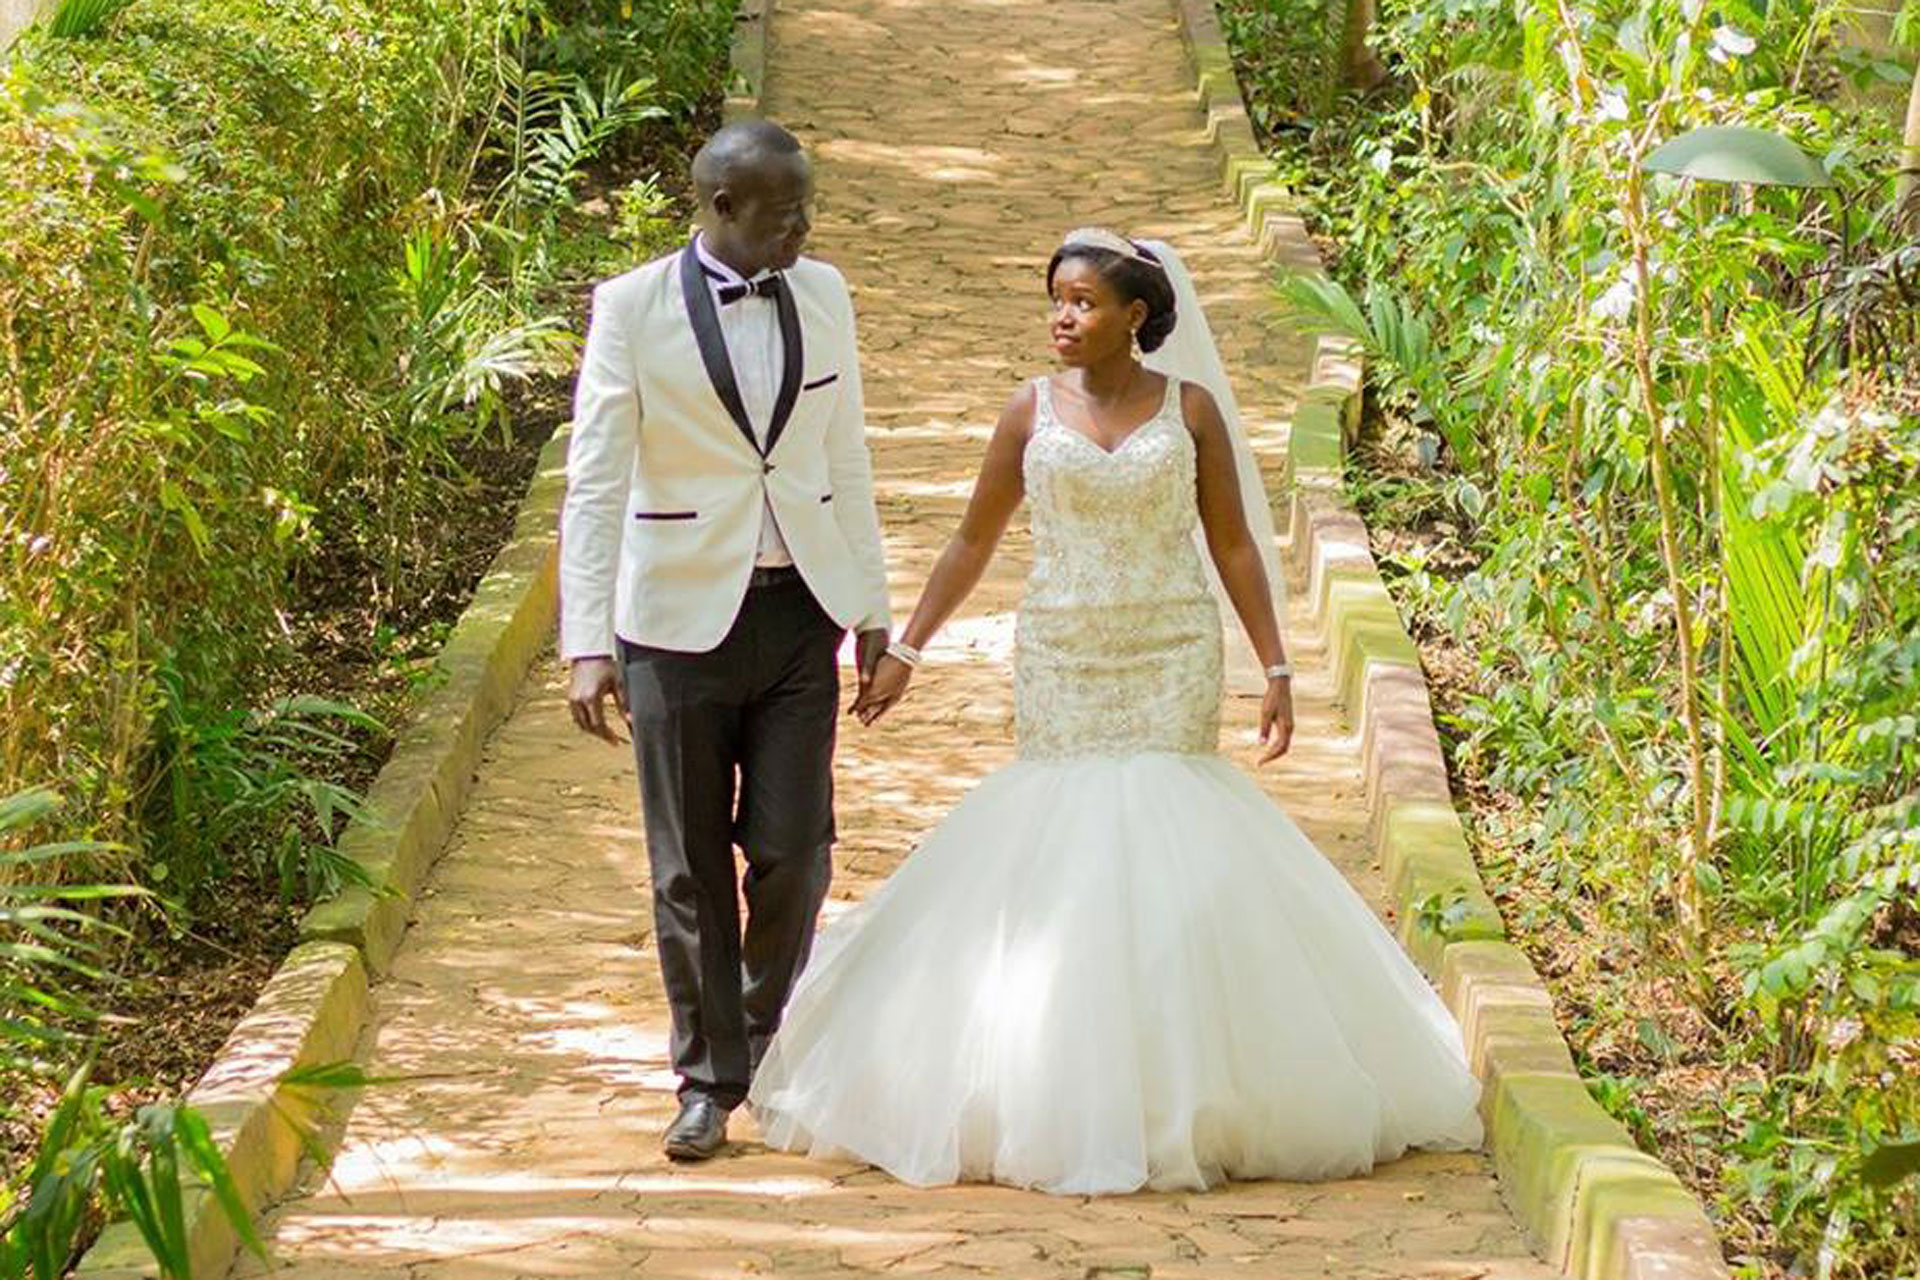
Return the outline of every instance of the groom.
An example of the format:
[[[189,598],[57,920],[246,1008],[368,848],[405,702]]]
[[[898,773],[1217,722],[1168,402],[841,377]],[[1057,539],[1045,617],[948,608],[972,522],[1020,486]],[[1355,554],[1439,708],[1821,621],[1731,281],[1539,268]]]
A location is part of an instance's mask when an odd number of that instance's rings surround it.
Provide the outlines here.
[[[832,266],[799,256],[810,227],[812,167],[794,136],[768,121],[728,124],[703,146],[692,167],[702,229],[684,249],[597,286],[578,380],[560,553],[561,655],[571,663],[570,708],[580,729],[618,744],[605,704],[610,693],[633,731],[651,873],[656,941],[672,1016],[671,1057],[680,1082],[680,1112],[664,1135],[669,1158],[703,1160],[723,1147],[728,1112],[740,1104],[808,951],[830,876],[831,768],[840,693],[836,654],[846,628],[856,629],[859,682],[864,688],[887,641],[888,595],[867,449],[852,307],[844,280]],[[745,932],[738,917],[735,845],[744,853]]]

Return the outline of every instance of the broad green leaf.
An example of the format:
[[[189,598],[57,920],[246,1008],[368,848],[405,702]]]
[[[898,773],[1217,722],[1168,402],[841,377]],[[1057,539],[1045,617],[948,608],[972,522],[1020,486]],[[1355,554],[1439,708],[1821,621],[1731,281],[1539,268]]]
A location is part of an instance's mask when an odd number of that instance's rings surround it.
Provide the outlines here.
[[[228,336],[231,331],[231,326],[224,316],[216,309],[206,304],[197,302],[191,305],[191,312],[202,329],[213,342],[217,344]]]
[[[1868,1155],[1862,1165],[1862,1179],[1871,1186],[1888,1187],[1920,1171],[1920,1139],[1881,1145]]]
[[[9,831],[37,822],[58,808],[61,802],[56,794],[44,788],[34,788],[0,798],[0,831]]]
[[[1710,126],[1692,130],[1666,142],[1642,160],[1642,167],[1650,171],[1716,182],[1817,188],[1832,187],[1833,181],[1814,159],[1784,136],[1746,126]]]

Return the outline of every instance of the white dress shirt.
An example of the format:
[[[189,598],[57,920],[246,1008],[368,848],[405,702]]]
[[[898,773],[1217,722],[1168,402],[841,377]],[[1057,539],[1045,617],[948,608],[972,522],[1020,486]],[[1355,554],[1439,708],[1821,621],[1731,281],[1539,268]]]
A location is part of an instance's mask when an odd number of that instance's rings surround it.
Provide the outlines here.
[[[753,294],[723,306],[718,297],[721,286],[746,282],[744,278],[705,249],[703,235],[694,241],[715,305],[724,341],[746,413],[763,452],[766,447],[777,391],[785,367],[776,301]],[[757,567],[787,566],[794,563],[776,522],[770,503],[763,506],[763,523],[755,562]],[[763,270],[754,280],[774,274]]]

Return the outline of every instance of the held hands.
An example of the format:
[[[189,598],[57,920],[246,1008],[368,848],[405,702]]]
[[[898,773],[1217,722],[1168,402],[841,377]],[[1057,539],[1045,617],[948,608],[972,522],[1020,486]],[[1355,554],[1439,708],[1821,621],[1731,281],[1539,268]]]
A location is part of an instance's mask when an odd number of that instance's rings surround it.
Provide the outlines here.
[[[631,733],[631,722],[624,683],[614,660],[605,656],[580,658],[572,661],[568,700],[573,720],[578,728],[611,744],[621,745],[628,741],[616,733],[609,723],[605,708],[605,697],[611,693],[621,718]]]
[[[1282,756],[1288,751],[1294,730],[1294,714],[1292,704],[1290,678],[1282,676],[1269,679],[1261,710],[1259,741],[1266,747],[1259,760],[1259,765],[1265,765]]]
[[[912,667],[898,658],[884,654],[879,657],[872,676],[862,682],[860,694],[850,709],[865,725],[871,725],[890,709],[905,693],[912,674]]]
[[[888,630],[876,628],[859,632],[856,651],[859,691],[849,711],[860,718],[863,724],[870,725],[903,695],[911,669],[897,659],[887,655],[890,638]]]
[[[864,696],[877,666],[889,643],[889,633],[884,627],[858,631],[856,639],[856,666],[860,696]]]

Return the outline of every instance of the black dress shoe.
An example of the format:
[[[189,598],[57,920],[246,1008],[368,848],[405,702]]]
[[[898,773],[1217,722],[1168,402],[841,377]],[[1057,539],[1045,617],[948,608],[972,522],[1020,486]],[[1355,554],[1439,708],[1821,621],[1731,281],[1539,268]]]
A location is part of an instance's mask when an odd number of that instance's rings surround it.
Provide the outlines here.
[[[725,1146],[728,1111],[710,1098],[702,1095],[691,1095],[683,1101],[678,1115],[666,1131],[663,1145],[668,1158],[677,1161],[699,1161],[711,1158]]]

